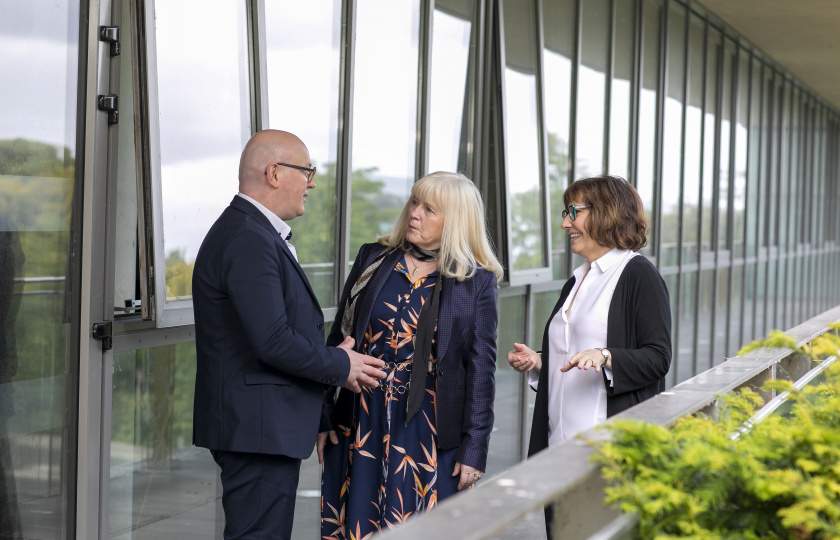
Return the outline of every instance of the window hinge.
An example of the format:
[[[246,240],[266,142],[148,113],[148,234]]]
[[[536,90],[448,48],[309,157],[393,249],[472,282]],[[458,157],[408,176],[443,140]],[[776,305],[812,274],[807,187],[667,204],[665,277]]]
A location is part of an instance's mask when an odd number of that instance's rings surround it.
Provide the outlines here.
[[[118,123],[118,96],[115,94],[110,94],[106,95],[98,95],[98,109],[108,113],[108,125],[114,125]]]
[[[102,341],[102,350],[104,351],[111,350],[113,345],[112,338],[112,321],[104,321],[102,322],[94,323],[92,327],[92,338]]]
[[[110,44],[110,57],[119,56],[121,51],[120,40],[120,28],[116,26],[100,26],[100,32],[99,37],[100,41],[106,42]]]

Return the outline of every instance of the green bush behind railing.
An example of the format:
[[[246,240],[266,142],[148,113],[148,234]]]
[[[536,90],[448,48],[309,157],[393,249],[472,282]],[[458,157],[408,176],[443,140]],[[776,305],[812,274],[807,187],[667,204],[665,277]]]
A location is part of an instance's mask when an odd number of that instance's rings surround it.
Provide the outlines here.
[[[789,393],[789,413],[771,415],[755,425],[749,419],[764,402],[758,393],[748,388],[721,397],[723,405],[718,419],[701,414],[680,419],[672,429],[628,419],[605,426],[613,435],[608,442],[590,442],[598,450],[593,458],[601,464],[603,476],[607,482],[606,502],[639,516],[636,538],[755,539],[817,539],[840,538],[840,361],[827,368],[819,384],[797,390],[791,381],[776,380],[766,383],[763,389]],[[774,331],[764,340],[746,345],[738,355],[763,347],[784,347],[818,362],[840,354],[840,337],[829,332],[800,347],[786,334]],[[840,324],[829,325],[839,331]]]

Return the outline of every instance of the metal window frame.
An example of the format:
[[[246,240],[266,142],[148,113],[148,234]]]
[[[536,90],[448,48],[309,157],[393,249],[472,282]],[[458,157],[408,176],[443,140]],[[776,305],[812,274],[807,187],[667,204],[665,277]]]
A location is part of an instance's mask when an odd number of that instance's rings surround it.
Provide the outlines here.
[[[541,0],[531,0],[534,10],[534,18],[532,22],[536,30],[533,44],[536,48],[536,60],[535,79],[537,131],[539,154],[539,173],[538,186],[541,192],[540,203],[542,233],[540,246],[543,266],[520,270],[512,270],[510,254],[513,250],[510,227],[511,219],[511,194],[505,155],[507,151],[509,135],[506,130],[507,122],[507,109],[504,97],[506,93],[504,72],[506,68],[506,58],[504,28],[505,21],[503,0],[497,0],[495,14],[497,46],[497,63],[498,87],[501,92],[496,116],[500,126],[496,149],[501,148],[499,161],[503,165],[498,173],[497,196],[504,201],[503,222],[504,242],[498,242],[505,247],[507,266],[507,279],[510,286],[548,281],[552,279],[550,211],[547,178],[547,137],[545,133],[545,108],[543,103],[545,92],[543,70],[543,47],[544,41],[541,21],[542,11]]]

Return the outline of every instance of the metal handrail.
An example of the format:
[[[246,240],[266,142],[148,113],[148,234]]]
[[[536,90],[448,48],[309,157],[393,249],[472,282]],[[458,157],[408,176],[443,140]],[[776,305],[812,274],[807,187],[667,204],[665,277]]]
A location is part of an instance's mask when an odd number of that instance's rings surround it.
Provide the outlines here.
[[[489,480],[469,492],[462,492],[441,502],[435,510],[418,516],[384,535],[390,540],[409,540],[431,538],[484,539],[494,538],[527,516],[549,504],[554,506],[554,537],[566,540],[622,537],[633,520],[633,516],[619,516],[617,511],[604,505],[603,483],[598,466],[589,459],[595,451],[585,440],[603,440],[609,437],[607,430],[596,429],[585,432],[580,437],[555,445]],[[634,419],[669,427],[682,417],[702,412],[714,416],[717,412],[719,396],[748,386],[763,395],[768,402],[775,396],[759,389],[766,381],[774,379],[798,381],[814,367],[810,358],[795,354],[788,349],[762,348],[741,357],[734,357],[610,419]],[[840,305],[786,332],[800,346],[829,331],[828,324],[840,321]]]

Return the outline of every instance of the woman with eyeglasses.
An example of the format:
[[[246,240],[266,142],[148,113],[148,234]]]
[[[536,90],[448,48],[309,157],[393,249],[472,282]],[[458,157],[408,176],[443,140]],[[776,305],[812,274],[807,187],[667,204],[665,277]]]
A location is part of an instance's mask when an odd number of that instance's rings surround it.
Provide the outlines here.
[[[622,178],[604,175],[579,180],[571,184],[564,194],[563,228],[571,239],[571,251],[585,259],[564,286],[545,328],[541,353],[520,344],[514,344],[514,350],[508,353],[509,364],[516,370],[528,374],[530,386],[537,391],[529,449],[529,455],[568,439],[641,402],[664,390],[671,359],[671,316],[668,291],[659,273],[650,261],[636,252],[645,246],[648,223],[639,194]]]
[[[342,390],[333,401],[333,391],[326,395],[317,445],[319,460],[323,463],[321,537],[357,540],[396,526],[409,517],[433,508],[439,501],[475,484],[485,472],[493,420],[497,311],[497,282],[503,271],[493,252],[485,229],[484,208],[479,190],[466,176],[439,171],[418,180],[391,233],[361,247],[345,285],[328,344],[354,339],[359,351],[386,361],[386,376],[378,387],[355,394]]]

